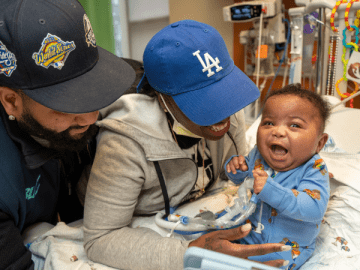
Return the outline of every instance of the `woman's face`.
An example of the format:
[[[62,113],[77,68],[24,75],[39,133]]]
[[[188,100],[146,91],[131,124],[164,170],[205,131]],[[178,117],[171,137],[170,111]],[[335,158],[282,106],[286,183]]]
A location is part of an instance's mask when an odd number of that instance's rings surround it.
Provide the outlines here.
[[[203,137],[207,139],[214,140],[218,140],[222,138],[230,128],[230,117],[227,117],[227,118],[216,124],[208,126],[199,126]]]
[[[213,141],[220,140],[226,133],[230,127],[230,117],[228,117],[218,123],[208,126],[201,126],[196,124],[189,119],[178,107],[171,97],[162,95],[164,98],[164,103],[166,101],[167,109],[163,102],[159,94],[158,96],[159,101],[164,110],[169,109],[178,122],[191,132],[197,135],[206,139],[213,140]]]

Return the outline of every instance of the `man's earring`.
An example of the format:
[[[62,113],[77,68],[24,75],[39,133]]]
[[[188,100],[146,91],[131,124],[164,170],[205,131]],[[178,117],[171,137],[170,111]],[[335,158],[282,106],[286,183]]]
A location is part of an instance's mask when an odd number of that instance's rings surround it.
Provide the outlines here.
[[[9,120],[13,121],[14,120],[16,119],[15,116],[11,115],[9,115]]]

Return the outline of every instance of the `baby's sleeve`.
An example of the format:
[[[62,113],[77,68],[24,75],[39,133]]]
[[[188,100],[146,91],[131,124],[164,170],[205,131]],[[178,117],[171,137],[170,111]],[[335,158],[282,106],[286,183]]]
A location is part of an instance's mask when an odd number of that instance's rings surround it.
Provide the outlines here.
[[[232,156],[225,162],[224,169],[227,176],[233,183],[237,185],[241,184],[246,177],[249,176],[250,171],[251,173],[251,168],[253,168],[252,164],[254,163],[253,161],[255,158],[256,152],[256,147],[254,147],[248,155],[244,157],[247,165],[248,166],[248,170],[246,171],[236,170],[237,173],[235,174],[227,172],[226,167],[233,157],[236,157],[236,155]]]
[[[262,191],[259,193],[258,198],[267,203],[281,213],[291,218],[312,222],[322,220],[326,210],[329,199],[329,176],[327,168],[322,159],[318,155],[318,159],[311,159],[306,165],[305,172],[296,189],[286,188],[279,184],[269,177]]]

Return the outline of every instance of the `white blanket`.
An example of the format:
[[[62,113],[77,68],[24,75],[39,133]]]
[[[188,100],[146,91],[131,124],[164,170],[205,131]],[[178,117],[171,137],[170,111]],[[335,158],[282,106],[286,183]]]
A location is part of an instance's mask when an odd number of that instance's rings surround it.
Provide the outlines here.
[[[62,222],[60,222],[52,229],[41,236],[34,242],[30,246],[30,250],[33,254],[33,260],[35,263],[35,270],[39,270],[43,269],[48,270],[96,270],[110,270],[115,268],[107,267],[107,266],[95,263],[89,260],[86,255],[83,246],[83,226],[75,227],[71,227]]]
[[[35,270],[71,270],[75,269],[84,270],[104,270],[115,269],[110,267],[90,261],[87,257],[83,245],[83,239],[84,235],[83,231],[82,220],[69,226],[62,222],[58,223],[56,226],[45,233],[32,242],[29,248],[33,255],[33,260],[35,263]],[[208,211],[217,212],[222,210],[227,206],[232,206],[234,198],[237,194],[237,187],[230,185],[214,192],[190,204],[185,205],[178,209],[178,213],[190,216],[194,216],[202,211]],[[144,227],[149,228],[157,232],[165,238],[170,232],[157,226],[154,221],[154,216],[149,217],[136,217],[132,219],[131,227]],[[195,235],[185,236],[174,233],[171,237],[182,239],[195,239],[199,234]]]

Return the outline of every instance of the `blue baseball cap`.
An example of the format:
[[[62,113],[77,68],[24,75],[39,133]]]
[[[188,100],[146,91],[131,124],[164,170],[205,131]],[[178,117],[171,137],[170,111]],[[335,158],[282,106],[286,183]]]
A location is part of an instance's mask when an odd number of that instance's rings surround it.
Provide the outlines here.
[[[155,90],[171,97],[183,113],[194,123],[203,126],[208,126],[219,122],[232,115],[257,99],[260,95],[259,90],[249,77],[236,67],[227,50],[224,40],[216,29],[206,24],[191,20],[184,20],[172,24],[159,31],[148,43],[144,52],[143,59],[145,74],[139,85],[140,87],[146,79]]]
[[[22,89],[25,94],[42,105],[57,111],[68,113],[85,113],[98,110],[109,105],[120,97],[132,84],[135,78],[135,70],[122,59],[98,46],[89,19],[80,3],[76,0],[0,0],[0,86],[18,89]]]

